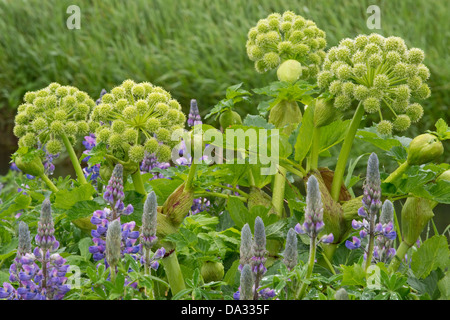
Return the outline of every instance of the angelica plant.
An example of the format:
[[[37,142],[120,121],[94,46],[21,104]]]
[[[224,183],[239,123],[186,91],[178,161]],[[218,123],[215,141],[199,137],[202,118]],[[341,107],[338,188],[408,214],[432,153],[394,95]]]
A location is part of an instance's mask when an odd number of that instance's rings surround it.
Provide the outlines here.
[[[19,138],[19,150],[26,148],[30,150],[36,149],[39,145],[44,146],[49,154],[56,155],[60,153],[65,148],[68,153],[80,183],[87,183],[73,147],[78,142],[79,138],[88,134],[90,129],[88,123],[89,115],[95,103],[86,93],[71,86],[63,86],[57,83],[52,83],[48,86],[38,91],[27,92],[24,97],[24,103],[18,107],[18,112],[15,118],[14,134]],[[19,160],[19,168],[25,172],[37,165],[40,160],[36,158],[35,164],[31,164],[31,161],[20,161],[20,151],[15,160]],[[45,177],[40,176],[46,181]]]
[[[171,149],[177,142],[171,140],[171,132],[179,128],[183,128],[186,118],[179,103],[163,88],[154,86],[148,82],[136,83],[131,80],[126,80],[121,85],[116,87],[101,97],[101,102],[93,108],[89,123],[91,129],[95,134],[97,142],[105,144],[107,148],[106,161],[114,165],[120,162],[126,171],[131,173],[136,191],[146,194],[141,177],[139,166],[145,156],[145,152],[154,153],[160,162],[167,162],[171,157]]]
[[[380,134],[389,135],[394,131],[403,132],[413,123],[417,123],[423,115],[423,108],[419,102],[430,97],[430,89],[426,82],[431,74],[423,62],[425,55],[422,49],[416,48],[408,48],[402,38],[393,36],[385,37],[374,33],[370,35],[360,35],[353,39],[342,39],[338,45],[329,49],[324,60],[321,71],[317,77],[318,86],[332,95],[334,107],[340,111],[350,109],[355,101],[357,107],[350,126],[347,132],[336,167],[331,192],[333,199],[337,201],[343,179],[344,172],[348,157],[357,129],[364,114],[377,114],[379,118],[377,129]]]

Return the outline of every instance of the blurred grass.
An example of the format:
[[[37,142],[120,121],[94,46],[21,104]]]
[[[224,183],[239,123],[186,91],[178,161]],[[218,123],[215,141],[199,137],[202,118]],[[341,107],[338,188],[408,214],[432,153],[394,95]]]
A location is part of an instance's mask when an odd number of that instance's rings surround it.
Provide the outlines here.
[[[425,126],[430,129],[437,119],[448,112],[450,66],[448,62],[448,42],[450,31],[448,27],[449,2],[445,0],[418,1],[414,0],[369,1],[353,0],[341,1],[321,0],[309,1],[287,0],[138,0],[130,1],[108,0],[97,1],[53,0],[0,0],[0,106],[16,108],[26,91],[42,88],[52,81],[74,85],[96,98],[102,88],[108,89],[129,78],[139,81],[148,81],[166,88],[187,108],[190,99],[196,98],[204,112],[223,97],[224,89],[233,83],[244,82],[248,88],[261,87],[273,78],[273,74],[263,75],[257,74],[246,54],[245,45],[248,29],[270,13],[290,10],[313,20],[327,33],[328,47],[336,45],[340,39],[374,31],[387,35],[403,36],[409,46],[420,47],[426,52],[426,63],[431,69],[430,85],[433,93],[426,106]],[[67,7],[74,4],[81,8],[81,30],[70,30],[66,27]],[[370,14],[365,13],[370,4],[377,4],[381,9],[381,30],[369,30],[365,24]],[[255,106],[246,106],[246,113],[255,113]]]

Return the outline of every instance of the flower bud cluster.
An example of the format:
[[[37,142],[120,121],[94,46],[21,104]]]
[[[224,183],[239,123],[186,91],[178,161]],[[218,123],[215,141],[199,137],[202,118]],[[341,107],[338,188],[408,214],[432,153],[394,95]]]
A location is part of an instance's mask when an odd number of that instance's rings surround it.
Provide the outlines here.
[[[156,154],[159,161],[164,162],[169,160],[171,156],[171,148],[177,142],[171,141],[171,132],[179,128],[183,128],[186,118],[179,103],[166,91],[147,82],[137,83],[131,80],[126,80],[121,85],[116,87],[101,97],[101,103],[95,106],[90,117],[90,130],[95,133],[97,143],[102,142],[106,144],[110,152],[119,159],[125,161],[130,160],[135,163],[141,163],[145,156],[145,151]]]
[[[394,36],[386,37],[374,33],[370,35],[360,35],[353,39],[346,38],[340,41],[339,45],[329,49],[323,62],[322,69],[317,78],[319,87],[326,89],[334,96],[334,106],[340,110],[345,110],[351,106],[353,101],[357,101],[362,104],[367,113],[379,113],[380,119],[377,128],[380,134],[391,134],[393,130],[398,131],[404,131],[413,123],[418,122],[423,114],[423,108],[417,101],[424,100],[430,96],[430,89],[426,82],[430,75],[430,70],[423,64],[424,53],[421,49],[415,48],[408,49],[403,39]],[[388,118],[385,111],[392,114],[392,120],[383,119],[383,115]]]
[[[315,23],[302,17],[290,11],[287,11],[282,14],[276,13],[270,14],[267,18],[259,20],[256,26],[250,29],[248,33],[248,39],[246,45],[247,53],[251,61],[254,61],[256,70],[261,73],[277,68],[284,60],[296,60],[302,64],[302,70],[301,77],[304,79],[315,78],[319,71],[319,67],[325,57],[325,53],[323,49],[326,47],[325,32],[317,27]]]
[[[90,177],[89,180],[94,181],[96,181],[100,174],[100,164],[93,164],[95,165],[85,167],[82,169],[84,174],[86,178]],[[83,141],[82,142],[82,143],[85,148],[86,149],[82,152],[85,154],[89,153],[96,145],[96,139],[94,134],[90,133],[89,135],[85,136]],[[88,161],[90,157],[88,156],[82,159],[83,163]]]
[[[62,86],[57,83],[52,83],[43,89],[37,91],[27,92],[24,97],[24,103],[18,107],[18,112],[15,118],[14,134],[19,138],[19,146],[23,146],[32,148],[38,145],[45,145],[46,149],[50,154],[55,155],[62,151],[62,145],[61,136],[66,135],[72,144],[76,143],[78,138],[89,133],[88,119],[91,111],[96,104],[86,93],[71,86]]]

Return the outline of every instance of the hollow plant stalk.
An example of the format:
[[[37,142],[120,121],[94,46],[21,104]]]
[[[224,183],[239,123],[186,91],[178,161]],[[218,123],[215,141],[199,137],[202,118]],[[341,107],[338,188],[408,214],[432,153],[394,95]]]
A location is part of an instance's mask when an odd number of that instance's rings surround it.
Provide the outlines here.
[[[356,133],[359,127],[361,121],[364,114],[364,108],[361,102],[360,102],[355,112],[350,125],[346,133],[342,147],[339,154],[338,160],[334,174],[331,189],[331,195],[334,201],[338,201],[340,192],[342,186],[347,162],[352,146]]]
[[[286,185],[285,178],[287,172],[286,168],[282,167],[283,166],[278,166],[278,170],[274,178],[274,186],[272,196],[272,203],[274,208],[276,212],[279,217],[283,217],[285,186]]]
[[[72,145],[68,139],[68,138],[64,133],[60,135],[67,151],[73,167],[77,176],[77,179],[80,184],[86,184],[88,183],[85,177],[80,164],[74,150]]]

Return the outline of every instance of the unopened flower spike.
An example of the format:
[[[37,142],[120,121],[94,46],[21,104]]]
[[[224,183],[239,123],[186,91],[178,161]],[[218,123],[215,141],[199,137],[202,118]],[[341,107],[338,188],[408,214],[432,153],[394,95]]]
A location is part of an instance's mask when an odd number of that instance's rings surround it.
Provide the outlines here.
[[[188,117],[187,123],[189,127],[191,127],[195,125],[202,124],[201,115],[200,117],[199,110],[197,105],[197,101],[194,99],[192,99],[190,103],[190,111]]]
[[[59,246],[59,242],[55,240],[54,232],[55,232],[53,219],[52,217],[50,200],[47,198],[43,201],[42,205],[40,217],[38,224],[37,234],[35,237],[36,244],[41,248],[44,254],[49,250],[55,250]]]
[[[249,226],[247,222],[242,228],[241,231],[240,255],[240,261],[239,270],[241,271],[245,264],[249,264],[251,262],[252,252],[252,234]]]
[[[141,235],[142,239],[142,244],[145,249],[151,249],[154,244],[156,243],[157,239],[156,235],[157,221],[157,202],[156,195],[153,191],[149,193],[144,204],[142,219]]]
[[[121,256],[121,246],[122,238],[121,225],[119,220],[114,220],[109,226],[106,237],[106,260],[111,267],[114,268],[120,260]]]
[[[252,300],[253,298],[253,293],[254,283],[253,278],[252,269],[249,264],[245,264],[242,269],[240,279],[240,292],[239,290],[240,295],[239,299],[242,300]]]
[[[351,107],[354,101],[360,103],[368,114],[378,114],[379,118],[376,130],[383,135],[390,135],[394,131],[403,132],[412,124],[419,121],[424,113],[420,101],[426,99],[430,96],[430,88],[426,83],[430,75],[429,70],[423,63],[425,55],[421,49],[415,48],[408,49],[403,39],[394,36],[386,37],[374,33],[370,35],[360,35],[353,39],[344,39],[336,46],[329,49],[324,60],[321,71],[317,77],[319,87],[328,91],[334,96],[334,106],[339,110],[343,111]]]
[[[289,270],[292,270],[297,264],[298,257],[297,242],[298,244],[297,234],[293,228],[290,228],[287,235],[285,249],[283,253],[283,262]]]

